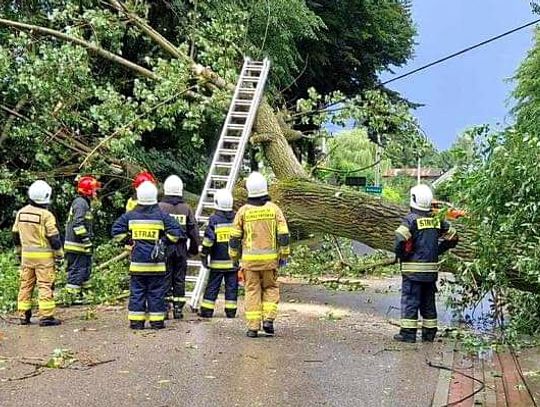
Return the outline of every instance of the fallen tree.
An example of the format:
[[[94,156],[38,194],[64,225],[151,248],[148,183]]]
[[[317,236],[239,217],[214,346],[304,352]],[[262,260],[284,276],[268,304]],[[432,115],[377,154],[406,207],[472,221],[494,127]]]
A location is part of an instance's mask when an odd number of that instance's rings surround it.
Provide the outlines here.
[[[291,223],[301,226],[309,231],[326,233],[345,237],[361,241],[377,249],[391,249],[395,229],[408,208],[388,203],[366,194],[321,183],[310,178],[294,154],[288,140],[295,131],[289,128],[269,104],[264,100],[258,111],[251,142],[261,145],[266,159],[277,179],[272,188],[272,196],[284,208]],[[192,74],[210,91],[216,88],[230,90],[235,86],[225,81],[210,69],[202,66],[183,53],[151,27],[141,18],[128,10],[122,2],[114,0],[110,3],[118,12],[124,14],[133,25],[137,27],[173,58],[179,59],[190,66]],[[136,74],[150,80],[160,81],[157,74],[100,47],[51,29],[4,19],[0,19],[0,25],[16,28],[74,43],[85,48],[91,53],[120,65]],[[464,260],[473,257],[472,233],[457,225],[461,239],[459,247],[453,252]],[[540,287],[539,283],[532,284],[524,283],[519,277],[509,273],[509,277],[517,288],[536,292]],[[109,139],[104,139],[90,151],[89,156],[98,150],[106,152]],[[184,96],[193,100],[204,96],[196,94],[190,90]]]

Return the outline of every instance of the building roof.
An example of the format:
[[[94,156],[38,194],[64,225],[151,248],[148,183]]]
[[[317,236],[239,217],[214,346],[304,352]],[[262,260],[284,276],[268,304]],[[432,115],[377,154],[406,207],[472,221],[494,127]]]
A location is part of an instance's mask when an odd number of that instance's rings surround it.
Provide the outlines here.
[[[417,168],[392,168],[384,172],[383,177],[390,178],[400,176],[418,177],[418,172]],[[420,169],[420,178],[437,178],[441,176],[444,172],[443,170],[435,168],[429,168],[425,167]]]

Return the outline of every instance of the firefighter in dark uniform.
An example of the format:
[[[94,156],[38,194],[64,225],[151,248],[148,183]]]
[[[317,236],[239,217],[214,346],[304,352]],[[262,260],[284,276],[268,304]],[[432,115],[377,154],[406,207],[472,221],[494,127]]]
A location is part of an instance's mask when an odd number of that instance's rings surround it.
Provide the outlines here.
[[[185,235],[176,221],[160,210],[157,201],[157,188],[152,182],[144,182],[137,188],[137,199],[138,205],[131,211],[127,212],[114,222],[112,229],[112,235],[115,241],[121,241],[129,236],[134,243],[131,252],[130,275],[131,273],[130,288],[129,311],[130,329],[144,329],[145,321],[149,320],[151,328],[160,329],[165,327],[164,321],[166,309],[165,298],[165,253],[163,240],[167,239],[172,242],[185,239]]]
[[[71,205],[65,231],[64,251],[66,254],[68,279],[67,280],[66,289],[73,301],[78,301],[82,300],[82,290],[90,287],[89,281],[91,272],[92,260],[93,218],[91,207],[91,200],[96,198],[97,192],[101,185],[93,176],[83,176],[78,180],[77,187],[77,192],[79,196],[75,198]]]
[[[401,262],[402,281],[401,300],[401,328],[399,333],[393,338],[398,341],[412,343],[416,342],[416,336],[418,325],[418,312],[422,317],[422,341],[427,342],[433,342],[437,331],[437,314],[435,297],[438,272],[439,255],[456,246],[458,239],[456,232],[447,221],[433,217],[431,213],[431,205],[433,197],[431,189],[426,185],[417,185],[411,189],[410,207],[411,211],[404,219],[396,231],[395,250],[396,256]]]
[[[222,280],[225,280],[225,313],[228,318],[235,318],[237,309],[238,281],[238,271],[229,255],[229,241],[235,215],[233,208],[233,199],[232,194],[228,191],[224,189],[216,191],[214,198],[214,203],[217,211],[209,218],[209,223],[205,231],[202,247],[202,262],[205,267],[210,269],[208,281],[206,289],[201,305],[200,316],[207,318],[212,318],[215,307],[215,302],[219,293]]]
[[[183,239],[175,243],[168,244],[166,250],[166,294],[173,307],[173,315],[175,319],[181,319],[183,316],[182,311],[186,302],[185,293],[185,285],[187,266],[188,253],[192,255],[198,255],[199,249],[199,231],[195,217],[191,208],[183,199],[183,182],[177,175],[171,175],[164,181],[164,192],[165,196],[159,204],[161,210],[176,219],[189,239],[189,248],[187,241]]]

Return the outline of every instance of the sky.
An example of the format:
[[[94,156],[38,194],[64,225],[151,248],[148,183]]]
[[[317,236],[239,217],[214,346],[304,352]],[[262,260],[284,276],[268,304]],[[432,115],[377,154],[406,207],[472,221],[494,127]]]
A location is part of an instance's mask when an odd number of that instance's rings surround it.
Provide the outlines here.
[[[439,149],[447,149],[461,132],[472,125],[487,123],[494,126],[503,126],[513,121],[509,111],[512,106],[510,94],[514,86],[510,80],[533,43],[533,26],[439,65],[388,85],[392,89],[399,91],[408,100],[425,105],[414,112],[425,132]],[[413,18],[417,27],[415,54],[406,66],[394,70],[395,74],[386,73],[380,76],[383,81],[416,68],[474,44],[539,18],[532,13],[529,0],[413,0]]]

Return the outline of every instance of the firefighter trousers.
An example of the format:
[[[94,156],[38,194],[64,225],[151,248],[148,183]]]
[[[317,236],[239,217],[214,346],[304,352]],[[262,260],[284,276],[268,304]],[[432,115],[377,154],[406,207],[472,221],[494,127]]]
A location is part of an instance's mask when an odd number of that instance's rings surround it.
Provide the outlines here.
[[[68,274],[66,288],[68,292],[76,293],[80,292],[82,288],[90,288],[90,279],[92,263],[92,255],[77,253],[66,252],[67,274]]]
[[[245,279],[245,313],[247,324],[249,330],[259,330],[262,320],[267,320],[272,321],[276,319],[278,305],[280,297],[279,289],[279,285],[277,281],[277,269],[259,271],[255,271],[244,269]]]
[[[187,257],[180,255],[175,251],[170,252],[172,253],[168,253],[166,260],[165,289],[165,293],[167,300],[173,303],[177,303],[181,308],[186,304],[185,292],[185,283],[187,267]]]
[[[55,303],[53,295],[55,276],[55,269],[54,262],[51,260],[43,263],[34,262],[29,264],[23,264],[21,268],[20,277],[20,288],[18,296],[18,310],[23,318],[25,312],[32,309],[32,295],[37,282],[39,296],[38,297],[39,318],[49,318],[53,316],[55,311]]]
[[[201,303],[201,312],[207,316],[212,316],[215,306],[215,302],[218,296],[220,290],[222,279],[225,283],[225,311],[228,317],[236,315],[237,306],[238,284],[238,280],[237,271],[233,270],[227,271],[219,270],[221,271],[210,270],[208,281],[203,299]]]
[[[159,321],[164,321],[166,309],[165,296],[165,274],[158,275],[132,275],[130,281],[130,295],[128,309],[129,310],[128,317],[129,321],[142,321],[149,320],[150,322]]]
[[[422,317],[422,334],[424,339],[433,339],[437,331],[437,315],[435,295],[437,291],[436,282],[425,282],[412,280],[410,277],[404,275],[402,281],[401,306],[401,329],[400,333],[404,336],[416,338],[416,334],[418,325],[418,312]]]

